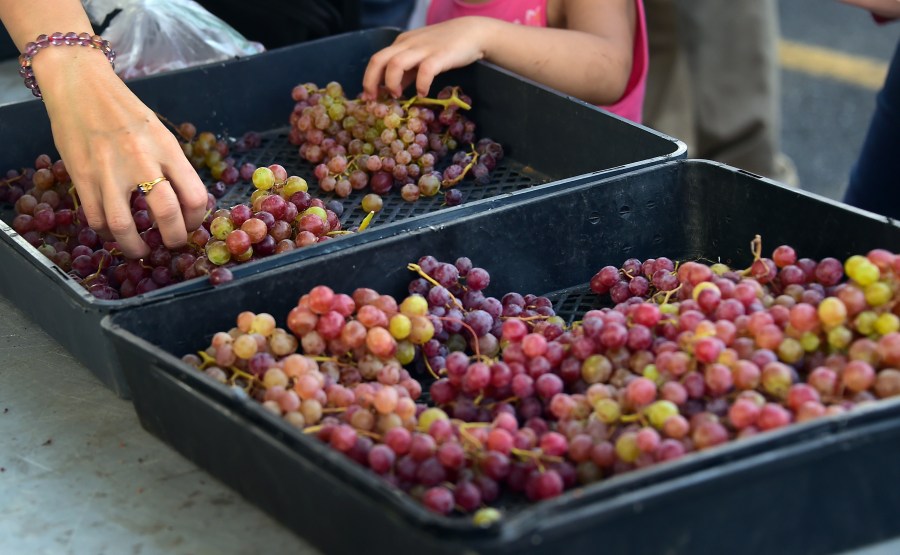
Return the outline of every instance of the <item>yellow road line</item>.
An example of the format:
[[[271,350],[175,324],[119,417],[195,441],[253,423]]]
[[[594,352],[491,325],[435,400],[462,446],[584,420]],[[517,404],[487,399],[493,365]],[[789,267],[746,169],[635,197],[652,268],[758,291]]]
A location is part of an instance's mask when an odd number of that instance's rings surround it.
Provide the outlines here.
[[[786,69],[800,72],[816,76],[826,77],[868,89],[877,90],[882,87],[887,71],[888,65],[881,61],[866,57],[851,55],[838,51],[785,40],[781,40],[779,46],[779,55],[781,66]]]

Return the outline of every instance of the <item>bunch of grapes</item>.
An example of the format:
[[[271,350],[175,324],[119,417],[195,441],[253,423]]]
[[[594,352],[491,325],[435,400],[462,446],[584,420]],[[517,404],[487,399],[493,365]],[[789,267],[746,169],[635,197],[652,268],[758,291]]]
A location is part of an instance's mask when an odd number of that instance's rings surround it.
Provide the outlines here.
[[[240,181],[249,182],[253,173],[257,168],[254,164],[247,162],[238,166],[232,153],[241,154],[260,146],[262,142],[261,134],[249,130],[240,139],[229,141],[224,138],[217,138],[214,133],[207,131],[198,133],[195,125],[188,121],[176,126],[160,115],[161,120],[168,124],[179,138],[184,153],[195,169],[208,169],[214,182],[208,185],[208,190],[216,198],[223,198],[229,187]]]
[[[230,208],[216,209],[216,197],[210,193],[207,200],[207,214],[202,226],[188,236],[188,245],[177,250],[164,247],[160,231],[154,226],[145,197],[136,192],[131,197],[131,212],[140,236],[151,248],[150,254],[142,260],[127,260],[114,241],[105,241],[90,227],[62,161],[52,162],[49,156],[41,155],[35,160],[35,169],[11,170],[0,184],[0,202],[13,203],[16,214],[10,226],[27,241],[84,287],[97,298],[111,300],[142,294],[181,281],[207,275],[214,285],[231,280],[230,266],[325,241],[353,230],[342,230],[339,217],[344,208],[337,202],[326,203],[309,195],[305,179],[290,175],[278,164],[254,169],[250,177],[257,188],[248,204],[237,204]],[[360,229],[369,223],[364,221]]]
[[[454,86],[441,91],[436,99],[415,97],[408,100],[393,99],[385,95],[376,100],[348,99],[339,83],[331,82],[323,89],[312,83],[297,85],[292,92],[295,106],[290,118],[291,128],[289,140],[299,147],[300,157],[314,164],[320,190],[345,198],[355,190],[369,189],[372,195],[383,196],[398,188],[403,199],[412,203],[421,196],[431,197],[469,177],[479,184],[487,183],[490,172],[503,157],[503,147],[490,139],[476,140],[474,123],[460,112],[471,108],[471,99]],[[449,206],[462,202],[461,193],[446,191],[445,200]],[[437,166],[458,147],[464,149],[454,153],[450,164],[441,172]],[[368,212],[378,201],[370,197],[365,208]]]
[[[234,329],[216,335],[207,350],[184,358],[217,380],[242,386],[270,410],[359,462],[440,514],[473,513],[476,523],[487,524],[502,516],[493,505],[504,491],[535,501],[558,496],[568,489],[798,422],[838,414],[881,398],[900,395],[900,257],[881,249],[845,260],[798,258],[793,248],[781,245],[766,259],[756,238],[754,263],[744,271],[690,260],[679,265],[666,258],[626,261],[621,268],[603,267],[589,284],[614,306],[590,310],[571,326],[555,314],[549,298],[509,293],[499,298],[484,295],[491,276],[465,257],[448,264],[428,255],[408,267],[417,273],[403,301],[362,288],[347,296],[320,285],[302,297],[287,318],[287,331],[278,329],[272,316],[241,313]]]

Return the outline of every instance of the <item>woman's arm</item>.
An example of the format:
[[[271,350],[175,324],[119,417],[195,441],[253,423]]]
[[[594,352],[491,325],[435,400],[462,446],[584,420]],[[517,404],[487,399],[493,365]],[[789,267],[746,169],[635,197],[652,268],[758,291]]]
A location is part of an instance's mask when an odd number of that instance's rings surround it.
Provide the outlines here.
[[[128,257],[144,257],[150,250],[137,234],[128,199],[138,183],[164,176],[170,181],[159,183],[147,196],[147,202],[167,246],[178,247],[186,243],[188,230],[196,229],[202,223],[207,199],[205,187],[183,153],[177,140],[116,75],[101,51],[81,46],[50,46],[34,55],[32,67],[50,119],[55,143],[76,188],[90,226],[108,237],[112,236]],[[59,32],[94,33],[79,0],[0,0],[0,18],[20,50],[39,35]]]
[[[564,0],[562,28],[542,28],[520,25],[483,17],[463,17],[401,34],[392,45],[375,54],[368,65],[363,82],[364,90],[370,97],[376,94],[378,85],[383,82],[393,95],[400,96],[403,86],[415,80],[418,94],[426,95],[435,76],[450,69],[464,66],[483,59],[590,103],[609,104],[618,100],[624,92],[631,71],[636,14],[633,0]]]

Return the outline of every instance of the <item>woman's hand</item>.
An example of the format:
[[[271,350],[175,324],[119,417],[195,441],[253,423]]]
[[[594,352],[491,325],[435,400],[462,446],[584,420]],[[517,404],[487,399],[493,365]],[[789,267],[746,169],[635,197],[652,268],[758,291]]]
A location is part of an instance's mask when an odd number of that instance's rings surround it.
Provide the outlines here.
[[[76,47],[57,47],[44,49],[33,59],[33,68],[49,114],[55,143],[75,187],[90,226],[106,237],[115,239],[126,256],[136,258],[147,256],[150,249],[138,234],[131,211],[130,198],[138,183],[164,176],[168,180],[156,184],[146,196],[147,204],[167,247],[176,248],[186,244],[188,232],[202,225],[207,202],[206,188],[186,158],[176,138],[115,74],[104,56],[98,50]]]
[[[874,14],[885,18],[892,19],[900,18],[900,1],[896,0],[840,0],[844,3],[866,9]]]
[[[417,95],[427,96],[434,78],[440,73],[470,64],[485,57],[489,39],[496,20],[480,17],[462,17],[400,34],[391,46],[386,47],[372,56],[366,69],[363,81],[363,87],[366,98],[376,98],[379,87],[383,82],[391,96],[399,97],[405,87],[415,80]]]

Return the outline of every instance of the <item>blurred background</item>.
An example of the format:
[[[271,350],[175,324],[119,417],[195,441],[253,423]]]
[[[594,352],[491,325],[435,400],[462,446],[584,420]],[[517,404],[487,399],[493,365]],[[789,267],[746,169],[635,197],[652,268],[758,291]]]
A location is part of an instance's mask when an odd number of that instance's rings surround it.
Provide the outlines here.
[[[781,102],[783,118],[782,145],[784,151],[796,163],[800,184],[803,189],[839,200],[846,186],[849,172],[858,154],[874,107],[875,97],[883,82],[887,65],[900,37],[900,24],[876,25],[867,12],[835,2],[814,0],[783,0],[778,3],[781,22],[780,56],[782,83]]]

